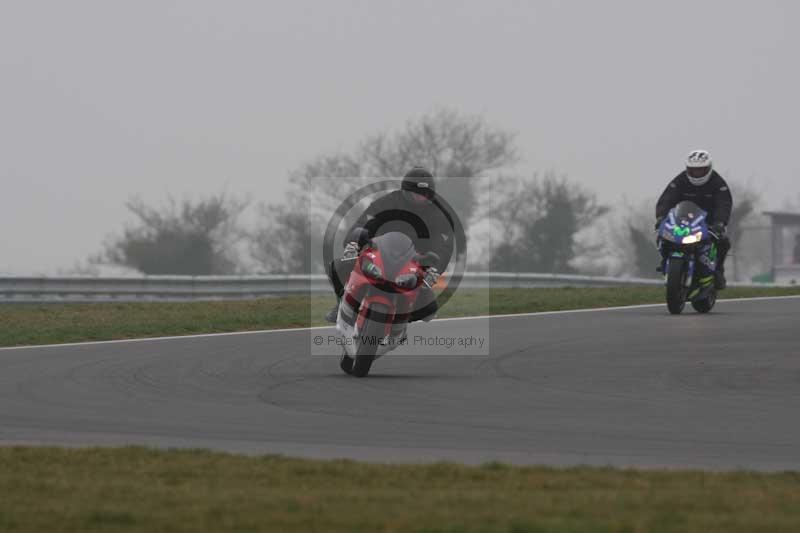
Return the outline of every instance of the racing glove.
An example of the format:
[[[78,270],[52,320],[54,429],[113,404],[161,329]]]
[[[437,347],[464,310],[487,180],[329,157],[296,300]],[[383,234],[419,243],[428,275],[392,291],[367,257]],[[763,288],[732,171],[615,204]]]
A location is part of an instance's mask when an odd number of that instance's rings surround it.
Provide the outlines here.
[[[726,225],[721,222],[717,222],[712,225],[711,230],[718,238],[723,238],[726,234]]]
[[[427,286],[431,288],[437,283],[440,276],[440,274],[435,267],[430,267],[426,269],[424,281]]]
[[[345,260],[353,259],[357,257],[359,252],[359,247],[358,243],[353,241],[346,244],[342,255],[342,259]]]

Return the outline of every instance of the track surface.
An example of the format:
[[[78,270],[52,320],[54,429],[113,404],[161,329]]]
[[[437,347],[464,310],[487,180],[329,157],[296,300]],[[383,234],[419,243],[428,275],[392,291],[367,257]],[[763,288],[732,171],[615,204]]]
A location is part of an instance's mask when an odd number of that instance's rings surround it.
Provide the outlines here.
[[[188,446],[236,451],[389,461],[451,460],[472,463],[495,460],[517,463],[578,464],[800,470],[800,298],[720,302],[712,315],[669,316],[664,306],[485,319],[452,320],[412,326],[410,335],[488,338],[490,355],[466,355],[456,349],[405,346],[377,361],[369,378],[357,379],[343,375],[338,368],[338,348],[331,347],[329,356],[311,356],[314,335],[327,336],[332,330],[322,329],[83,345],[0,350],[0,443]]]

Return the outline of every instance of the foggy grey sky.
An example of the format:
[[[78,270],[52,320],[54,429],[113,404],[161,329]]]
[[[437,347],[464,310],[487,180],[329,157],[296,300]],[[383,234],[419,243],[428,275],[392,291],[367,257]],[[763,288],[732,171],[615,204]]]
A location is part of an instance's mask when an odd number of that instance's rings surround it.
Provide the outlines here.
[[[287,172],[315,154],[353,147],[366,133],[400,127],[405,120],[443,105],[483,114],[494,124],[518,132],[522,171],[557,169],[598,192],[604,202],[658,195],[690,148],[707,147],[726,178],[764,185],[770,207],[800,194],[800,160],[797,156],[800,74],[797,67],[799,6],[797,2],[658,1],[402,2],[88,1],[50,2],[0,0],[0,272],[39,273],[67,267],[99,250],[102,240],[130,219],[123,204],[133,193],[158,203],[170,193],[178,197],[226,190],[260,200],[281,195]]]

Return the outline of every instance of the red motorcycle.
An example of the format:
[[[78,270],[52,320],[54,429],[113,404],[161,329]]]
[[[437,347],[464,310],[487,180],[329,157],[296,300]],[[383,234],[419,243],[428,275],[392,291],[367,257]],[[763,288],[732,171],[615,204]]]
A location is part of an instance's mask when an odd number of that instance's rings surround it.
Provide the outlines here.
[[[355,257],[340,259],[356,261],[345,287],[344,295],[340,304],[337,318],[336,329],[343,337],[343,350],[340,365],[345,373],[359,377],[367,376],[374,360],[397,347],[407,343],[406,331],[409,321],[418,319],[431,320],[436,310],[436,302],[432,287],[432,278],[428,271],[438,260],[436,253],[418,254],[410,238],[401,232],[391,232],[371,239]]]

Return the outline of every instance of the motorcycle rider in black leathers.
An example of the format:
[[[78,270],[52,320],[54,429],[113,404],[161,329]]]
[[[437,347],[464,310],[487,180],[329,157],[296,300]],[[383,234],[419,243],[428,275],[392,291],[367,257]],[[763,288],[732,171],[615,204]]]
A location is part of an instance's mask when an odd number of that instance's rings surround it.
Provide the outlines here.
[[[687,157],[686,170],[677,175],[668,185],[658,200],[656,207],[656,229],[660,226],[661,222],[673,207],[682,201],[692,201],[708,213],[708,226],[717,237],[718,258],[715,276],[716,289],[723,289],[727,286],[724,274],[724,260],[731,246],[726,230],[732,212],[733,202],[731,193],[727,183],[712,167],[712,159],[706,150],[693,150]]]
[[[354,257],[371,238],[395,231],[401,232],[410,237],[418,253],[434,252],[438,257],[427,271],[427,279],[431,285],[438,279],[439,273],[446,269],[452,255],[454,246],[454,227],[452,219],[437,197],[435,179],[432,173],[423,167],[415,166],[403,177],[400,190],[391,192],[375,200],[358,219],[347,234],[343,256]],[[326,314],[326,321],[336,323],[339,304],[344,292],[344,288],[354,265],[354,261],[341,261],[335,258],[328,267],[328,275],[337,297],[337,304]],[[424,286],[420,295],[421,302],[429,304],[411,313],[411,321],[431,318],[436,311],[435,293]]]

